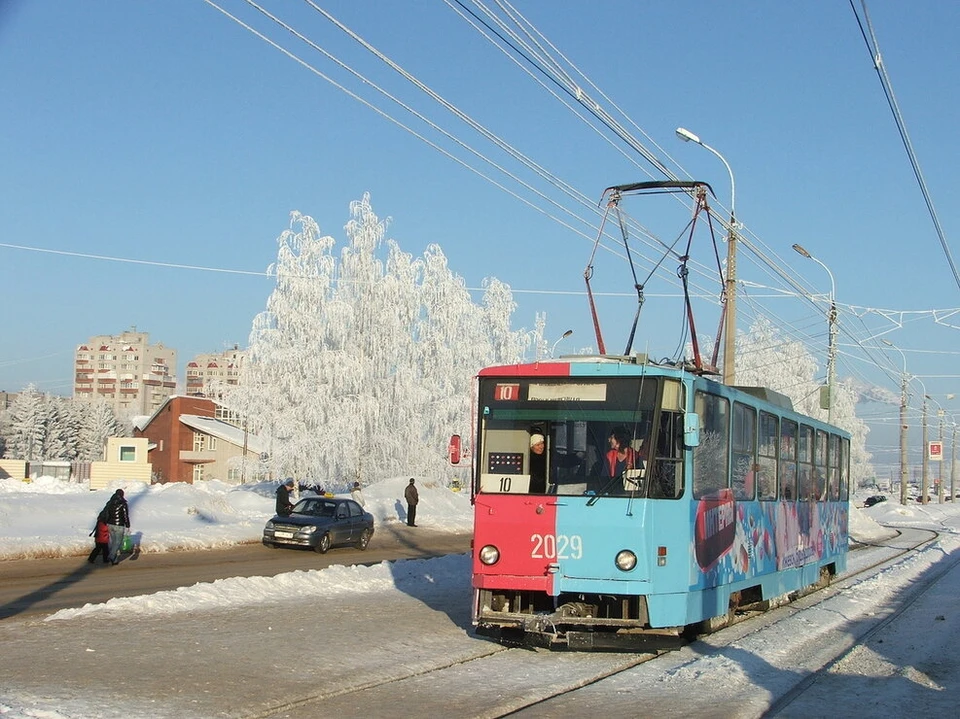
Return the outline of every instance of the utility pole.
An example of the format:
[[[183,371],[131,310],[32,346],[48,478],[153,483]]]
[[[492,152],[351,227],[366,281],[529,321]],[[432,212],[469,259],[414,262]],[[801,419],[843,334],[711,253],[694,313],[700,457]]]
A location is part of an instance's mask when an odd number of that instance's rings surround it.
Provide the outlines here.
[[[798,244],[793,244],[792,248],[804,257],[812,260],[818,264],[827,272],[831,282],[830,307],[828,314],[828,361],[827,384],[827,400],[828,422],[832,424],[834,415],[834,392],[836,368],[836,347],[837,325],[836,288],[834,277],[827,265],[809,253],[805,248]]]
[[[942,454],[944,426],[944,411],[938,404],[939,428],[939,440],[941,448],[940,462],[938,464],[938,503],[943,504],[944,500],[943,471],[943,458]]]
[[[887,339],[882,339],[883,343],[891,347],[900,353],[903,363],[901,379],[900,424],[900,501],[901,505],[907,505],[908,473],[908,439],[907,435],[908,429],[907,419],[908,401],[908,387],[909,377],[907,373],[906,357],[902,350]]]
[[[902,377],[900,413],[900,501],[901,505],[907,505],[908,471],[908,428],[907,421],[908,399],[908,379],[905,371]]]
[[[928,452],[927,413],[927,400],[924,387],[924,395],[922,407],[922,456],[921,497],[921,504],[928,504],[928,489],[929,485],[928,470]]]
[[[951,468],[950,473],[951,485],[951,489],[950,493],[951,497],[951,501],[956,501],[957,497],[955,481],[956,462],[957,425],[954,422],[953,429],[953,433],[951,457]]]

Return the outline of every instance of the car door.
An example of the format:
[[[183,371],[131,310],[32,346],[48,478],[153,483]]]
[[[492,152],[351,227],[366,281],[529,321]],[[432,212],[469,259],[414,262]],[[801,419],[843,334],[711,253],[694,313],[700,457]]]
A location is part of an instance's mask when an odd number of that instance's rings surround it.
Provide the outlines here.
[[[336,509],[335,533],[334,541],[340,543],[346,543],[352,541],[352,523],[350,515],[349,502],[338,502]]]
[[[364,510],[358,503],[351,501],[347,503],[350,511],[350,518],[352,537],[352,541],[358,541],[366,527],[366,522],[364,516]]]

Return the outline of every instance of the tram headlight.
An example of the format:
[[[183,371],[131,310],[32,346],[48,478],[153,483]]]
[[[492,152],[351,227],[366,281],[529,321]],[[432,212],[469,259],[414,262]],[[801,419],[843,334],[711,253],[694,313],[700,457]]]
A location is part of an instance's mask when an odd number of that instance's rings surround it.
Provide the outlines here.
[[[630,571],[635,568],[637,561],[636,555],[631,550],[622,550],[616,555],[615,562],[616,566],[622,571]]]
[[[481,562],[486,565],[493,565],[499,560],[500,554],[498,548],[492,545],[486,545],[479,550],[478,556]]]

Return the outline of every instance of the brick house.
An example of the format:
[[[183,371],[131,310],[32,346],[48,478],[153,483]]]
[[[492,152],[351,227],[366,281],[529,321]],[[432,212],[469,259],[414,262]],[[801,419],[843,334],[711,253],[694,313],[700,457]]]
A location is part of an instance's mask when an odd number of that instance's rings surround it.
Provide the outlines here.
[[[175,395],[169,398],[148,418],[136,424],[133,436],[147,438],[149,442],[149,456],[153,469],[153,482],[192,482],[214,479],[235,484],[259,479],[264,448],[259,438],[245,430],[242,423],[230,417],[212,400],[207,398]]]

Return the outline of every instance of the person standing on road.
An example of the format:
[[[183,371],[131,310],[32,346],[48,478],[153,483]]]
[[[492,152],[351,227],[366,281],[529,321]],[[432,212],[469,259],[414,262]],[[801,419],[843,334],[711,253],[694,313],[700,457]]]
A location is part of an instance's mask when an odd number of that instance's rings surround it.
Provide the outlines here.
[[[416,527],[416,512],[419,499],[418,491],[415,485],[415,479],[411,478],[408,485],[405,489],[404,496],[407,503],[407,526]]]
[[[293,505],[290,500],[290,494],[293,490],[294,486],[294,482],[293,478],[287,478],[278,488],[276,494],[276,513],[281,516],[288,516],[292,513]]]
[[[354,482],[353,487],[351,491],[351,496],[354,501],[362,507],[364,507],[365,503],[359,482]]]
[[[88,558],[89,563],[94,563],[97,555],[101,553],[103,564],[109,564],[109,549],[110,535],[108,526],[106,520],[106,509],[104,508],[98,516],[95,528],[91,533],[95,540],[95,546]]]
[[[124,499],[124,490],[118,488],[104,508],[109,535],[109,545],[108,552],[110,562],[114,565],[119,564],[119,556],[125,535],[130,526],[128,502]]]

